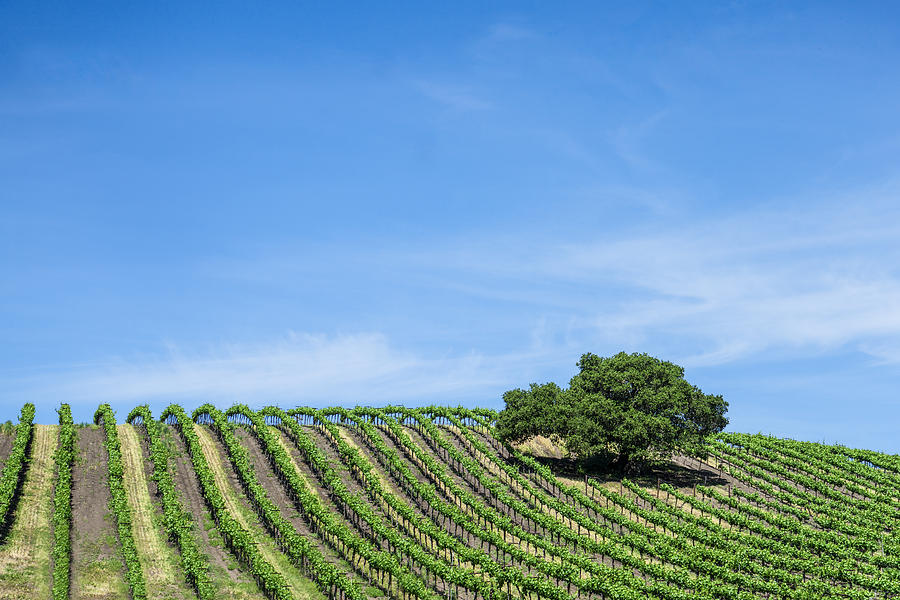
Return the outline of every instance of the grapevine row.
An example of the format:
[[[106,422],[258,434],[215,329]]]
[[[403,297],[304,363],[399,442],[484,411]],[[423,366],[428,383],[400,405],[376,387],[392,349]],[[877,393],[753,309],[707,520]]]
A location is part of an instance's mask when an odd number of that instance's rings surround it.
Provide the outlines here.
[[[354,415],[374,419],[392,438],[414,463],[418,465],[431,480],[430,489],[419,484],[408,470],[401,468],[399,473],[412,488],[429,494],[428,499],[438,510],[442,509],[469,532],[485,540],[505,555],[509,555],[519,562],[555,579],[567,581],[567,590],[572,586],[583,592],[597,592],[609,598],[650,597],[679,598],[688,596],[660,582],[648,582],[623,569],[616,569],[594,561],[589,555],[572,553],[550,543],[543,537],[527,532],[509,516],[486,506],[471,493],[457,485],[445,472],[442,465],[412,441],[400,425],[386,410],[356,409]],[[525,542],[530,549],[523,549],[523,544],[506,541],[507,534]],[[549,555],[559,562],[552,562],[538,555],[536,551]],[[453,504],[438,500],[437,491],[449,499]],[[590,574],[588,578],[581,577],[585,573]]]
[[[262,556],[251,534],[233,517],[229,513],[224,498],[217,485],[212,471],[205,458],[193,422],[180,406],[172,404],[161,415],[162,421],[172,421],[176,426],[186,445],[196,475],[200,484],[202,494],[206,502],[218,531],[234,555],[247,566],[251,575],[265,594],[272,600],[292,600],[288,584],[282,575]]]
[[[337,414],[345,423],[354,421],[350,413],[342,409],[311,412],[315,424],[321,427],[327,440],[337,449],[345,465],[349,465],[351,474],[363,485],[373,502],[380,503],[396,522],[407,530],[423,536],[438,548],[450,550],[446,555],[458,562],[478,567],[481,573],[488,575],[499,588],[484,584],[471,568],[458,566],[447,566],[443,560],[439,562],[424,554],[417,544],[410,545],[410,550],[428,571],[453,583],[473,590],[484,597],[493,597],[504,586],[517,585],[521,594],[535,593],[541,598],[566,598],[561,590],[543,578],[525,576],[519,569],[510,568],[504,569],[483,550],[468,547],[429,520],[415,513],[410,506],[383,488],[368,460],[343,440],[336,426],[328,417]],[[377,526],[386,536],[396,537],[392,530],[378,522]]]
[[[33,436],[33,420],[35,412],[34,404],[28,403],[22,407],[11,452],[0,476],[0,539],[5,539],[11,524],[12,515],[27,467],[27,460]]]
[[[848,568],[852,563],[848,563],[844,565],[834,565],[828,564],[816,567],[821,575],[828,576],[849,581],[851,585],[856,584],[862,584],[872,589],[882,590],[889,593],[897,593],[898,589],[895,577],[884,577],[873,580],[860,577],[858,573],[850,572]],[[632,503],[626,508],[641,518],[650,520],[653,516]],[[719,526],[714,535],[708,536],[709,541],[720,542],[726,535],[721,534],[735,534],[726,529],[722,530]],[[840,588],[836,593],[861,597],[871,597],[871,595],[865,595],[855,590],[849,590]],[[536,467],[543,470],[545,476],[552,477],[548,470],[531,459],[527,457],[525,460],[530,461],[532,467]],[[631,484],[625,482],[636,494],[640,490],[646,499],[650,495]],[[597,491],[609,496],[616,496],[615,494],[598,486]],[[674,513],[680,513],[681,517],[686,517],[687,513],[665,505],[670,510]],[[773,543],[770,548],[774,553],[778,548],[778,543]],[[744,540],[748,539],[758,541],[751,536],[744,536]],[[567,493],[579,493],[574,489],[570,488]],[[706,526],[713,526],[713,522],[707,521]],[[587,502],[592,501],[582,495],[583,499]],[[679,538],[685,532],[678,531]],[[674,525],[668,525],[668,528],[674,529]],[[665,504],[655,499],[660,504]],[[825,587],[823,591],[830,588]]]
[[[781,569],[760,566],[753,562],[747,562],[747,553],[744,548],[734,545],[716,549],[688,543],[699,533],[692,528],[677,526],[653,512],[644,511],[635,505],[627,508],[654,526],[650,527],[638,521],[629,519],[619,512],[597,504],[584,497],[583,505],[590,512],[589,516],[565,502],[561,502],[541,489],[531,486],[515,466],[503,461],[485,444],[464,428],[454,415],[444,412],[444,418],[458,429],[464,437],[464,445],[474,457],[479,453],[499,470],[502,480],[536,508],[553,514],[577,524],[577,528],[608,537],[614,534],[603,522],[615,523],[618,527],[618,539],[642,553],[647,552],[662,560],[686,567],[698,575],[705,574],[718,580],[763,592],[771,592],[778,588],[771,585],[761,588],[756,579],[780,581],[784,583],[783,590],[799,584],[800,579]],[[657,532],[656,525],[677,533],[675,537]],[[752,576],[741,572],[743,567],[752,570]],[[769,560],[775,557],[765,556]]]
[[[211,405],[203,405],[195,411],[193,417],[195,421],[204,416],[208,417],[214,430],[222,441],[245,490],[262,521],[269,530],[275,540],[294,565],[308,573],[321,589],[328,592],[331,597],[337,596],[355,600],[361,599],[362,595],[357,585],[342,571],[326,561],[322,555],[309,540],[300,535],[289,521],[285,519],[278,508],[269,498],[263,487],[259,483],[250,461],[249,455],[233,434],[233,425],[229,423],[223,413]]]
[[[340,552],[348,556],[352,565],[362,560],[365,566],[361,568],[372,583],[390,594],[409,595],[415,598],[437,598],[420,579],[399,562],[390,551],[379,549],[355,533],[344,523],[336,519],[324,506],[315,494],[310,492],[293,466],[290,457],[261,417],[243,405],[229,410],[230,415],[241,414],[253,424],[251,431],[260,441],[268,458],[311,525],[318,530],[321,536]],[[362,518],[360,514],[364,509],[359,498],[351,498],[319,450],[310,442],[310,446],[300,448],[324,479],[328,481],[327,485],[350,509],[344,513],[345,518],[356,521]],[[220,432],[228,430],[221,414],[213,409],[212,417],[216,427]],[[226,432],[223,441],[228,445],[233,445],[236,456],[245,450]],[[293,441],[299,444],[310,441],[302,434]],[[253,476],[248,462],[246,469],[248,478]]]
[[[124,470],[114,413],[108,404],[102,404],[95,413],[94,419],[95,423],[104,427],[106,438],[104,443],[108,456],[108,465],[109,485],[111,494],[110,508],[117,521],[117,532],[126,570],[126,580],[130,588],[133,600],[145,600],[147,596],[146,587],[132,531],[131,511],[128,503],[124,480]]]
[[[75,438],[76,434],[69,404],[62,404],[59,410],[59,432],[58,445],[55,455],[55,463],[57,475],[54,496],[53,521],[54,540],[53,549],[53,575],[52,594],[54,600],[67,600],[69,595],[71,540],[71,518],[72,466],[75,454]]]
[[[193,588],[200,600],[212,600],[215,596],[215,590],[209,576],[209,565],[208,560],[199,547],[194,531],[194,522],[192,516],[182,507],[169,468],[171,454],[162,436],[161,424],[153,418],[149,408],[145,405],[134,408],[126,419],[129,424],[143,424],[149,443],[149,453],[153,469],[152,480],[156,482],[162,501],[163,525],[169,539],[178,549],[186,580]]]
[[[673,548],[670,537],[661,534],[637,522],[628,521],[620,522],[618,536],[609,528],[579,512],[567,504],[547,496],[531,487],[512,467],[507,466],[502,472],[507,478],[506,483],[518,486],[521,493],[542,510],[536,510],[509,495],[500,482],[488,480],[480,465],[461,453],[446,440],[431,421],[425,421],[413,416],[437,445],[435,450],[443,453],[442,458],[461,475],[474,476],[491,492],[490,497],[499,505],[503,504],[571,544],[580,546],[615,557],[619,561],[683,587],[727,598],[741,594],[738,587],[768,593],[787,590],[787,585],[779,586],[767,581],[779,574],[767,568],[759,580],[716,563],[730,558],[719,553],[703,553],[701,548]],[[677,564],[679,568],[674,570],[644,561],[644,554],[658,557],[666,562]],[[582,529],[598,534],[609,541],[600,542],[579,534]],[[550,513],[569,520],[569,524],[547,517],[545,513]],[[445,418],[459,427],[463,424],[444,411]],[[684,577],[685,567],[693,572],[696,577]],[[632,550],[624,554],[622,545]],[[709,576],[716,576],[718,581],[711,580]],[[641,557],[634,557],[632,552],[637,552]],[[635,530],[626,533],[625,528]],[[463,429],[466,436],[471,434]]]

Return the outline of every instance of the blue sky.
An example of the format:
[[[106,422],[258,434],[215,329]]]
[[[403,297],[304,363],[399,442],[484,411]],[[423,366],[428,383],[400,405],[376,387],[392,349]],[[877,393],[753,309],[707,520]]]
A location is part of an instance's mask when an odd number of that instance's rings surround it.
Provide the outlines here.
[[[730,401],[730,428],[900,452],[900,113],[900,15],[891,3],[663,3],[657,4],[455,3],[452,8],[392,3],[389,9],[341,5],[152,4],[4,2],[0,10],[0,393],[7,419],[15,419],[23,401],[36,402],[40,421],[53,423],[55,406],[68,400],[78,420],[89,420],[99,402],[110,402],[122,417],[135,404],[265,403],[322,405],[456,403],[500,408],[502,391],[537,381],[568,382],[580,354],[643,351],[686,366],[687,380]]]

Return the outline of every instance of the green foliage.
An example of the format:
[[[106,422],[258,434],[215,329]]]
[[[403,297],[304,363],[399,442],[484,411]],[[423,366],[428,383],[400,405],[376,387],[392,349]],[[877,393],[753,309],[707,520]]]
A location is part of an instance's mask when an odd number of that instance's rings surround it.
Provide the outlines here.
[[[563,391],[555,382],[542,385],[532,383],[529,390],[516,389],[505,392],[503,396],[506,407],[497,423],[496,432],[501,439],[518,442],[540,435],[551,437],[559,431],[562,424],[554,421],[564,413],[561,403],[565,401]]]
[[[313,579],[317,586],[331,598],[341,597],[347,600],[361,600],[363,596],[357,585],[342,570],[327,562],[319,550],[307,539],[300,535],[270,498],[256,476],[248,453],[233,434],[234,424],[228,422],[226,415],[208,403],[200,407],[193,414],[194,419],[205,416],[212,420],[212,427],[222,441],[246,492],[261,520],[290,561]],[[289,469],[290,459],[278,443],[274,433],[266,425],[263,419],[244,405],[236,405],[227,411],[227,416],[238,415],[252,423],[250,430],[263,443],[267,455],[292,491],[301,486],[296,473]],[[311,502],[318,502],[313,493],[307,491],[301,502],[306,511]],[[318,516],[325,514],[325,509],[321,508]]]
[[[490,529],[497,528],[520,539],[537,551],[530,552],[520,544],[509,544],[503,535],[474,526],[469,530],[499,551],[498,557],[507,555],[543,575],[543,584],[531,589],[532,581],[517,570],[507,569],[497,576],[498,580],[514,585],[524,592],[533,590],[543,597],[552,597],[553,590],[570,592],[572,587],[584,592],[599,592],[605,596],[619,600],[654,598],[669,600],[700,600],[711,596],[677,590],[660,582],[649,584],[627,569],[614,569],[590,558],[598,554],[609,556],[625,564],[646,571],[654,577],[667,577],[671,574],[655,565],[649,565],[636,555],[625,553],[611,541],[599,542],[580,535],[577,531],[559,521],[550,512],[532,509],[528,503],[516,498],[503,483],[489,477],[481,465],[460,452],[439,430],[431,420],[435,418],[447,420],[462,431],[467,425],[453,417],[458,413],[477,422],[477,415],[461,409],[453,410],[440,407],[428,407],[418,410],[388,406],[386,413],[400,415],[399,421],[413,423],[440,461],[414,444],[398,425],[398,421],[382,412],[380,418],[394,433],[398,442],[411,450],[434,477],[434,481],[465,505]],[[490,507],[475,495],[458,486],[447,474],[447,468],[489,493],[482,496],[490,502]],[[454,521],[465,522],[467,509],[455,515]],[[539,535],[522,529],[520,521],[543,534]],[[528,496],[530,502],[537,500],[532,491]],[[570,551],[564,545],[570,545],[577,551]],[[559,512],[560,504],[550,508]],[[353,412],[360,415],[361,408]],[[548,555],[556,560],[546,560]]]
[[[35,412],[34,404],[26,403],[21,410],[19,423],[11,452],[0,476],[0,539],[5,538],[17,497],[20,492],[20,482],[27,467],[27,457],[33,434],[33,420]]]
[[[216,592],[209,578],[209,560],[203,553],[194,534],[193,518],[181,505],[169,468],[171,453],[163,438],[162,425],[153,418],[148,406],[144,405],[134,408],[126,420],[131,424],[140,417],[149,440],[150,457],[153,464],[153,479],[156,483],[162,497],[163,521],[169,539],[173,541],[179,550],[185,577],[201,600],[215,599]]]
[[[403,468],[402,461],[386,447],[366,419],[380,414],[333,408],[321,411],[299,409],[285,413],[271,407],[260,411],[268,415],[285,417],[285,424],[298,447],[322,476],[322,480],[335,498],[352,510],[370,527],[376,539],[384,540],[392,550],[411,564],[418,563],[427,580],[444,581],[448,589],[466,588],[485,598],[495,597],[502,590],[484,578],[489,576],[500,577],[501,567],[482,550],[468,547],[431,521],[418,514],[409,506],[382,486],[371,463],[356,449],[343,440],[331,419],[337,417],[342,423],[358,427],[387,469],[396,472]],[[364,486],[369,497],[379,503],[397,526],[406,530],[412,535],[405,538],[381,520],[376,513],[361,499],[350,493],[325,457],[306,435],[296,420],[311,419],[315,426],[320,427],[349,469],[350,474]],[[430,554],[426,548],[434,546],[447,549],[458,560],[479,565],[478,571],[451,564]],[[522,582],[523,589],[537,591],[544,580],[535,578]],[[416,495],[431,502],[434,489],[417,488]],[[547,598],[568,598],[558,595]],[[411,480],[418,483],[410,473]]]
[[[578,598],[617,600],[748,600],[777,597],[786,600],[864,600],[900,597],[900,457],[757,435],[717,433],[706,438],[706,461],[680,470],[695,480],[673,479],[679,487],[657,481],[656,490],[625,479],[610,485],[585,476],[584,482],[556,476],[548,466],[503,444],[493,435],[501,423],[517,435],[549,432],[573,416],[568,394],[602,394],[606,408],[626,401],[651,406],[665,384],[700,394],[674,380],[670,366],[641,379],[641,374],[603,369],[591,355],[566,391],[552,385],[510,392],[508,405],[524,414],[541,406],[556,406],[557,416],[513,429],[494,411],[447,407],[259,410],[237,405],[223,413],[208,404],[195,411],[194,420],[209,424],[222,442],[250,500],[276,544],[334,600],[354,600],[384,594],[393,600],[437,600],[437,596],[477,600],[570,600]],[[292,600],[286,579],[261,556],[255,539],[230,516],[199,443],[195,423],[175,404],[162,414],[176,420],[218,531],[270,599]],[[168,464],[171,452],[147,407],[137,407],[127,420],[145,425],[168,533],[182,552],[183,565],[200,598],[219,597],[206,578],[207,561],[192,534],[191,516],[181,507]],[[61,406],[54,509],[54,600],[67,597],[71,511],[71,473],[75,436],[68,405]],[[246,449],[233,433],[239,424],[258,439],[277,477],[315,534],[373,586],[361,590],[345,571],[326,561],[314,537],[301,536],[266,495]],[[14,508],[17,483],[28,468],[34,406],[25,406],[0,483],[0,509]],[[119,540],[126,558],[134,553],[121,528],[131,520],[122,510],[121,461],[113,412],[104,404],[95,416],[107,433],[113,513],[119,523]],[[281,428],[314,476],[308,480],[298,473],[275,428]],[[697,412],[696,435],[717,425],[714,398]],[[706,474],[718,471],[735,485],[726,485],[716,476],[706,485]],[[351,493],[347,477],[355,479],[363,491]]]
[[[102,404],[95,413],[94,422],[103,426],[106,434],[105,446],[108,456],[109,483],[111,495],[110,508],[117,521],[118,537],[126,568],[126,578],[130,588],[133,600],[142,600],[147,598],[146,587],[132,531],[131,511],[127,499],[127,494],[124,482],[124,469],[114,413],[109,404]]]
[[[264,558],[251,534],[233,517],[229,513],[225,500],[216,483],[214,475],[203,454],[199,438],[194,428],[194,423],[179,405],[172,404],[162,414],[160,419],[164,421],[170,416],[174,418],[178,429],[185,442],[205,500],[221,536],[233,554],[248,567],[251,575],[268,598],[275,600],[292,600],[288,583],[280,573]]]
[[[677,449],[692,452],[699,451],[708,435],[722,431],[728,422],[724,415],[728,405],[720,395],[706,394],[685,380],[683,367],[643,354],[619,354],[606,358],[589,353],[583,355],[578,363],[579,371],[571,380],[568,389],[562,389],[552,383],[542,385],[532,384],[529,390],[510,390],[503,395],[506,406],[497,419],[496,434],[505,442],[520,442],[539,434],[562,441],[569,452],[581,458],[609,458],[622,469],[642,466],[653,460],[671,455]]]
[[[54,563],[52,592],[54,600],[67,600],[69,594],[71,546],[71,508],[72,466],[75,454],[75,430],[69,404],[62,404],[59,410],[59,443],[55,456],[57,471],[57,479],[55,489],[53,519],[54,535],[53,558]]]

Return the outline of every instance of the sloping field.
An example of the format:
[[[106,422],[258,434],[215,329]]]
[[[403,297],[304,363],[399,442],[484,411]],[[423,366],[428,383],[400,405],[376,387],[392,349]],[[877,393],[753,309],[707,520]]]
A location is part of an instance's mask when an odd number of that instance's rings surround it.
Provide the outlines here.
[[[441,408],[251,410],[239,405],[223,413],[207,404],[190,416],[173,405],[157,421],[143,408],[112,429],[78,427],[72,489],[71,598],[211,598],[300,600],[308,598],[483,599],[747,600],[757,598],[869,600],[900,597],[900,456],[732,432],[710,439],[706,456],[677,456],[639,481],[582,472],[546,439],[518,448],[505,446],[492,436],[492,412]],[[17,445],[20,466],[26,433],[32,431],[21,483],[7,475],[12,492],[10,527],[0,546],[0,598],[48,598],[51,581],[51,525],[58,427],[23,424]],[[107,437],[118,439],[123,504],[111,503]],[[126,578],[120,532],[130,531],[139,572]],[[107,425],[114,419],[107,407],[103,413]]]

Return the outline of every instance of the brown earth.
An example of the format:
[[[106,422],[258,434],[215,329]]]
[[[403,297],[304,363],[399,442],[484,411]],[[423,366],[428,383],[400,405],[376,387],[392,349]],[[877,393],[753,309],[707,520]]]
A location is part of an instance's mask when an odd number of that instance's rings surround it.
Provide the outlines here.
[[[307,427],[304,431],[325,457],[332,468],[340,478],[349,493],[359,497],[372,508],[374,514],[384,521],[390,522],[383,513],[379,505],[373,503],[359,483],[350,473],[339,453],[321,431],[317,428]],[[385,542],[376,538],[370,526],[362,521],[354,526],[357,532],[362,536],[385,548]]]
[[[105,434],[102,429],[95,427],[78,427],[76,431],[77,454],[73,466],[72,508],[71,587],[70,599],[75,600],[85,599],[98,600],[110,600],[126,597],[128,593],[124,577],[124,567],[116,535],[114,520],[109,510],[110,493],[108,482],[108,456],[104,446]]]
[[[4,465],[10,454],[15,437],[15,433],[0,433],[0,466]]]
[[[179,494],[179,499],[184,509],[194,517],[197,540],[201,551],[206,555],[210,565],[210,575],[213,585],[220,590],[220,598],[235,600],[264,600],[265,597],[253,580],[230,553],[225,546],[213,523],[202,495],[201,488],[182,437],[174,426],[164,426],[163,431],[165,439],[173,454],[173,481]]]
[[[232,580],[241,581],[248,578],[239,570],[230,568],[236,562],[223,546],[221,539],[215,536],[215,543],[210,534],[215,535],[215,529],[207,529],[206,525],[211,522],[208,510],[203,498],[199,482],[194,472],[192,464],[183,440],[173,426],[164,426],[163,429],[174,450],[172,464],[174,468],[173,479],[183,508],[194,517],[198,539],[202,550],[209,559],[211,566],[223,568]]]
[[[279,509],[284,517],[291,522],[295,529],[303,536],[316,541],[317,546],[322,552],[327,552],[327,548],[308,527],[295,504],[288,495],[283,484],[277,478],[269,461],[265,456],[258,440],[242,427],[235,430],[234,435],[248,452],[252,466],[259,482],[265,490],[269,498]]]
[[[393,449],[400,459],[417,479],[421,482],[429,484],[431,480],[414,461],[410,460],[402,446],[394,441],[384,428],[376,428],[377,434],[388,447]],[[451,520],[440,518],[432,519],[434,523],[467,545],[481,545],[481,541],[474,534],[459,527]],[[422,515],[425,516],[421,505],[407,494],[403,492],[402,497]],[[390,475],[380,464],[379,467],[382,473],[396,485],[401,484],[395,475]],[[358,431],[353,432],[360,444],[364,446],[364,434]],[[377,463],[374,454],[366,448],[365,452],[369,454],[370,462]],[[489,543],[487,547],[492,547]]]
[[[283,431],[277,430],[279,436],[283,447],[290,455],[298,471],[306,481],[310,483],[314,492],[318,496],[320,500],[333,514],[338,515],[339,511],[335,506],[331,499],[331,494],[322,487],[321,483],[304,458],[297,446],[291,439],[289,435]]]
[[[349,569],[349,564],[341,558],[313,532],[286,491],[285,486],[277,477],[269,461],[264,454],[259,440],[244,429],[239,427],[235,432],[235,436],[247,450],[258,480],[265,490],[270,499],[276,504],[282,514],[294,527],[299,534],[312,541],[322,554],[325,560],[344,569]]]
[[[298,599],[313,598],[322,599],[322,595],[312,580],[305,576],[278,547],[276,542],[267,532],[260,520],[240,482],[240,478],[223,443],[212,429],[198,424],[195,428],[203,454],[215,479],[215,483],[223,497],[226,508],[239,524],[252,536],[261,555],[272,567],[284,577],[292,594]]]

